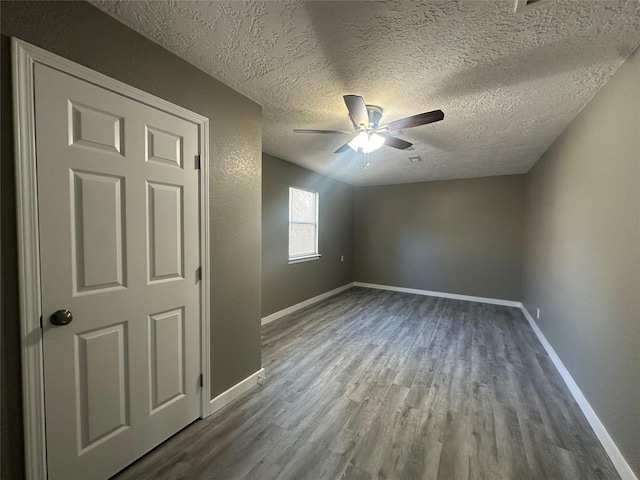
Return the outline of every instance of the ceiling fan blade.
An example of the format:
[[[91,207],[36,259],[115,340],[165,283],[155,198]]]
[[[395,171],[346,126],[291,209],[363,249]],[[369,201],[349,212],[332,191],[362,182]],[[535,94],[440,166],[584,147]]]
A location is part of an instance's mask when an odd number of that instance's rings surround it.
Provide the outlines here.
[[[356,95],[344,95],[343,98],[349,112],[349,115],[355,127],[359,127],[360,125],[369,126],[369,118],[368,113],[364,99],[360,96]]]
[[[336,150],[334,153],[342,153],[351,149],[349,146],[349,142],[347,142]]]
[[[395,137],[389,136],[385,136],[385,140],[384,145],[394,148],[403,150],[412,146],[412,143],[406,141]]]
[[[296,133],[308,133],[329,134],[340,134],[351,135],[354,133],[352,132],[345,131],[331,130],[326,130],[304,129],[294,129],[295,134]]]
[[[410,128],[440,121],[444,118],[444,113],[440,110],[434,110],[436,111],[427,112],[407,117],[402,118],[381,126],[378,130],[396,131],[395,130]]]

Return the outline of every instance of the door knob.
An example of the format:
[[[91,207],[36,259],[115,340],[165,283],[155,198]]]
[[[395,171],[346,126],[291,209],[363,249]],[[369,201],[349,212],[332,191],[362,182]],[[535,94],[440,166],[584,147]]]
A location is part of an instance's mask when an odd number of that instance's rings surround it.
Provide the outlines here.
[[[61,326],[68,325],[73,319],[72,313],[68,310],[58,310],[50,316],[50,322],[55,325]]]

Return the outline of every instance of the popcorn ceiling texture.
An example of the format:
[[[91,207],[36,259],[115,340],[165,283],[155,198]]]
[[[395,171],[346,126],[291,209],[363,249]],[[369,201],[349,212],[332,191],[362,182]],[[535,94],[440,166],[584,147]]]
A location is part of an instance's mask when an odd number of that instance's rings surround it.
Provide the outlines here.
[[[559,134],[640,43],[640,2],[636,0],[554,0],[515,14],[513,1],[494,1],[261,2],[95,1],[94,5],[257,102],[263,106],[263,150],[267,153],[355,185],[375,185],[522,173],[526,173]],[[446,113],[443,122],[406,130],[398,136],[415,144],[410,150],[398,151],[385,146],[370,155],[371,166],[364,171],[362,153],[331,153],[350,138],[346,136],[294,134],[293,128],[351,129],[342,94],[361,94],[367,102],[384,107],[382,123],[413,114],[440,108]],[[419,154],[424,161],[411,164],[406,157]]]

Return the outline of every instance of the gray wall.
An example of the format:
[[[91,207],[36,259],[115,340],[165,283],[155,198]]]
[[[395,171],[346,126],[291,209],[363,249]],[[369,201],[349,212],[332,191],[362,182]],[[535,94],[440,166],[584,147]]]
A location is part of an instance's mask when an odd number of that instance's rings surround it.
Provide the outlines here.
[[[263,244],[262,263],[263,267],[262,284],[262,313],[263,317],[353,281],[353,263],[354,187],[310,171],[267,154],[263,154],[262,206],[263,210],[262,227]],[[319,192],[319,250],[322,255],[321,259],[288,265],[288,207],[290,186]],[[344,262],[340,262],[340,255],[344,255]]]
[[[635,472],[640,475],[640,127],[640,51],[636,51],[582,111],[527,175],[526,225],[523,285],[524,304],[535,317],[536,306],[541,309],[541,316],[537,323]]]
[[[11,2],[1,1],[2,124],[1,195],[2,261],[1,265],[2,307],[2,478],[18,479],[22,477],[22,445],[20,395],[19,336],[16,283],[16,231],[10,75],[10,36],[17,37],[210,118],[211,224],[211,287],[212,395],[215,396],[259,369],[261,365],[260,341],[261,287],[261,107],[85,2]]]
[[[386,186],[360,187],[356,189],[356,202],[355,281],[509,300],[520,300],[520,289],[524,200],[524,176],[516,175]]]

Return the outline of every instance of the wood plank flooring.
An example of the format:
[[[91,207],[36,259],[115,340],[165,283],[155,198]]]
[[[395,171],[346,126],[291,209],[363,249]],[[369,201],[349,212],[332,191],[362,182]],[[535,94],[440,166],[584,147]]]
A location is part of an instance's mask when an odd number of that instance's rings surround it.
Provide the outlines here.
[[[219,413],[196,422],[115,477],[119,480],[172,479],[206,480],[275,479],[510,480],[619,479],[615,469],[521,312],[516,308],[360,288],[354,288],[263,327],[263,363],[268,379]]]

